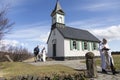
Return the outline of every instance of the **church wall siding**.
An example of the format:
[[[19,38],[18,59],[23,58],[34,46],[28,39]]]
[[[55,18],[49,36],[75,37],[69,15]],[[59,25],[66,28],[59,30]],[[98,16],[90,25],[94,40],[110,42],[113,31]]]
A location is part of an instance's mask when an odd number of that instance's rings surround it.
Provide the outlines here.
[[[53,55],[52,52],[53,54],[52,48],[53,50],[52,45],[53,43],[52,42],[53,38],[54,40],[53,33],[52,31],[48,42],[48,52],[47,56],[50,57],[54,56]]]
[[[48,55],[49,57],[53,57],[53,44],[57,44],[56,45],[56,57],[64,57],[64,39],[62,35],[61,35],[57,29],[53,29],[55,30],[52,30],[50,38],[48,44]],[[54,42],[55,39],[55,43]]]
[[[63,37],[57,29],[56,30],[56,34],[57,44],[56,43],[57,48],[56,46],[57,56],[61,57],[62,56],[63,58],[64,54],[64,38]]]
[[[71,46],[70,43],[70,39],[65,39],[64,42],[65,43],[64,46],[65,52],[64,50],[65,54],[65,57],[74,56],[85,56],[86,53],[90,51],[94,53],[96,57],[97,56],[100,56],[100,54],[98,50],[92,50],[91,42],[88,42],[88,47],[89,45],[88,49],[89,48],[88,50],[83,50],[83,41],[79,41],[78,45],[79,43],[79,50],[77,49],[72,49],[71,51],[70,46]]]

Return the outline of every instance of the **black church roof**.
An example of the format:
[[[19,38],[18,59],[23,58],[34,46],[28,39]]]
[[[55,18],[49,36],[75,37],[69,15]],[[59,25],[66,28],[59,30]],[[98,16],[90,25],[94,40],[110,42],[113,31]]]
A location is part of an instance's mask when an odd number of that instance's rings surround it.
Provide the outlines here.
[[[89,41],[100,42],[100,40],[98,39],[92,34],[88,31],[86,30],[78,29],[70,27],[65,26],[65,27],[60,28],[62,27],[56,27],[60,33],[61,33],[64,38],[73,39],[82,40]]]

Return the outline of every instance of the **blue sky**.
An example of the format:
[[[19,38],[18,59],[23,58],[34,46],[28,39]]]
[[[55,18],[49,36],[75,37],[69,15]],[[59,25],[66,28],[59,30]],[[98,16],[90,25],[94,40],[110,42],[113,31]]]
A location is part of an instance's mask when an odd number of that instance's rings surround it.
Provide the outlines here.
[[[40,50],[44,45],[45,47],[48,36],[50,32],[51,26],[51,17],[50,15],[55,6],[57,0],[0,0],[0,8],[6,5],[9,5],[9,10],[7,16],[11,22],[15,22],[15,23],[12,30],[11,30],[10,34],[5,35],[3,42],[6,44],[10,44],[14,46],[22,46],[28,48],[29,52],[30,50],[31,52],[36,45],[40,45]],[[120,0],[59,0],[60,4],[62,8],[65,13],[65,24],[68,26],[80,29],[84,29],[89,31],[97,37],[98,39],[102,40],[102,38],[105,38],[109,40],[109,44],[111,48],[112,51],[120,51],[120,46],[119,48],[120,42]]]

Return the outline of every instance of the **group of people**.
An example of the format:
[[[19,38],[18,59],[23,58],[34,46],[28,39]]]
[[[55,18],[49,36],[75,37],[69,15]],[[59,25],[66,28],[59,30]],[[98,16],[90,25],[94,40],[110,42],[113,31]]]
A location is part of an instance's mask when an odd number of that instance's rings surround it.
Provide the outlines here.
[[[46,53],[45,46],[41,51],[40,53],[39,46],[37,45],[34,49],[34,57],[35,55],[34,60],[35,62],[40,61],[41,61],[45,62],[46,60]]]
[[[107,69],[111,69],[113,75],[114,75],[119,72],[116,72],[114,65],[113,57],[112,57],[109,46],[108,47],[107,41],[104,37],[103,39],[100,43],[100,47],[99,47],[101,58],[101,63],[102,71],[103,73],[107,73]],[[35,62],[37,61],[41,61],[45,62],[46,60],[46,53],[45,46],[41,51],[41,52],[40,54],[39,47],[40,46],[38,46],[34,48],[34,52],[35,60],[34,58]]]
[[[119,72],[116,72],[114,65],[113,57],[112,57],[109,46],[108,47],[107,41],[104,37],[102,41],[101,41],[99,49],[100,49],[101,61],[102,72],[105,73],[107,73],[107,69],[111,69],[113,75],[114,75]]]

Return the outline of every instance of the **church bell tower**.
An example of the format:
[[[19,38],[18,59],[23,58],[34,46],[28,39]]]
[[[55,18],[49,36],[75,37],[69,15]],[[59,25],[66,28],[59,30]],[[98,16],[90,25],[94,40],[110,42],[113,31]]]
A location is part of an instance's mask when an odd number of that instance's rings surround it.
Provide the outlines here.
[[[51,14],[52,20],[52,25],[51,29],[53,29],[57,27],[64,27],[65,25],[65,14],[60,5],[58,0],[57,1],[56,6],[55,7]]]

